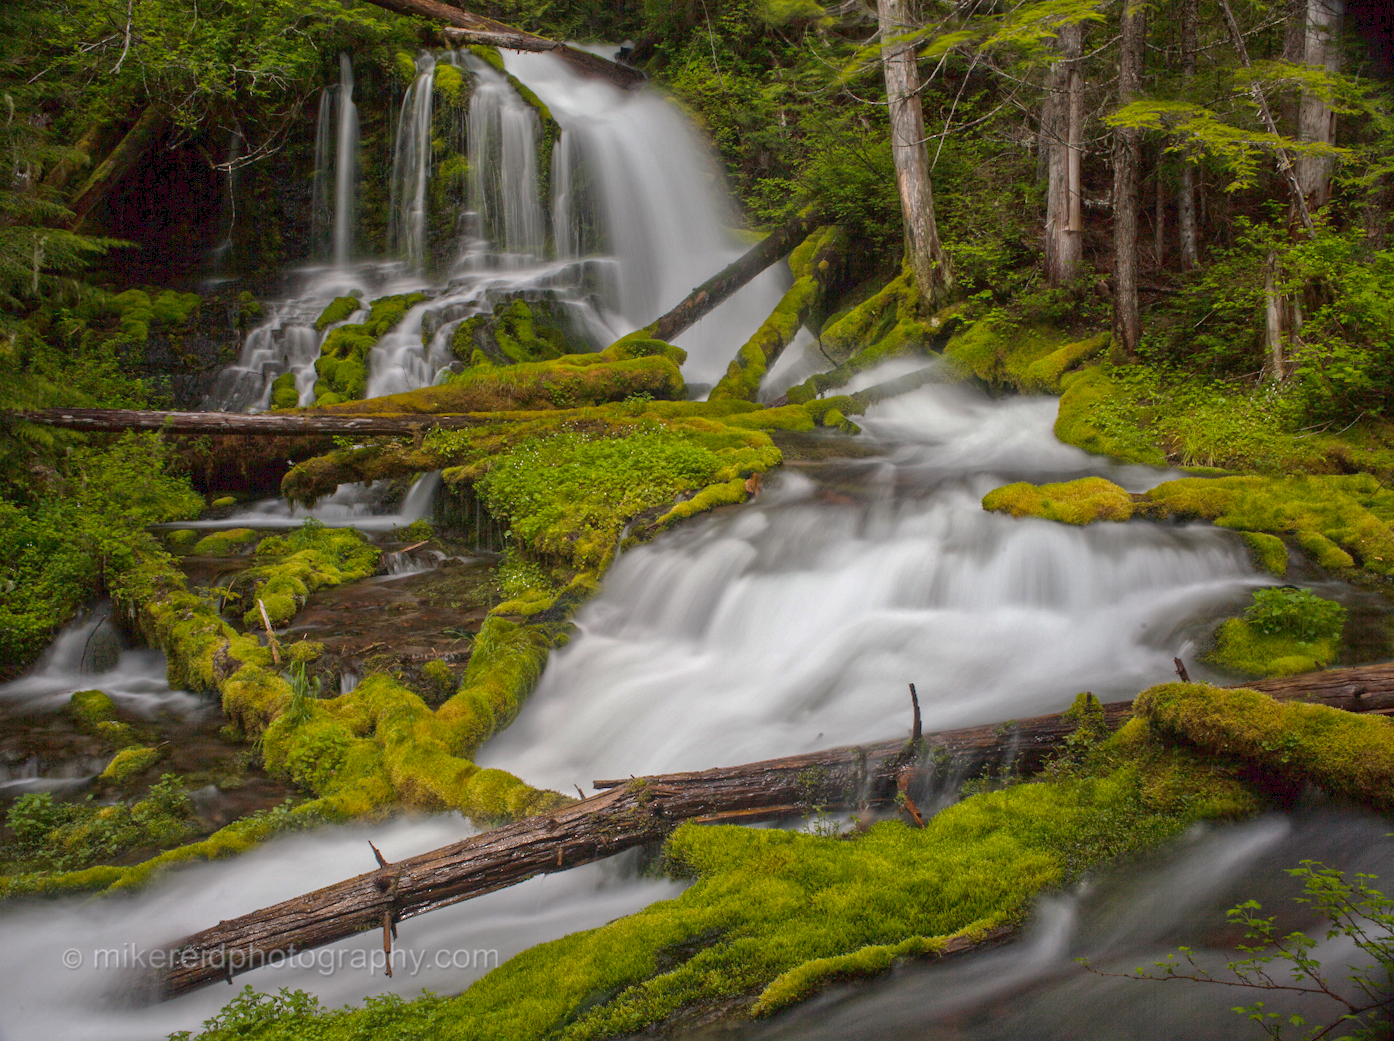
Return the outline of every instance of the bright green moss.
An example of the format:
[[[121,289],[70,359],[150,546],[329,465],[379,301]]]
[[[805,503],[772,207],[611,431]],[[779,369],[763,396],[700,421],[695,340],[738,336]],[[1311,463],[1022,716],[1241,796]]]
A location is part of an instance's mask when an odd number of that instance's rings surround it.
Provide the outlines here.
[[[1092,337],[1069,343],[1040,357],[1026,365],[1020,378],[1020,386],[1022,390],[1052,393],[1059,393],[1061,379],[1065,373],[1106,351],[1111,340],[1111,333],[1104,332]]]
[[[93,728],[100,723],[113,720],[115,716],[115,705],[111,698],[99,689],[74,692],[67,707],[68,714],[83,728]]]
[[[1256,567],[1277,577],[1285,576],[1288,564],[1288,554],[1286,544],[1279,537],[1259,532],[1242,531],[1238,533],[1250,550],[1252,561]]]
[[[415,80],[417,73],[415,58],[403,51],[397,51],[393,57],[392,67],[398,78],[405,85],[409,85]]]
[[[184,554],[192,552],[194,545],[202,538],[196,529],[175,529],[165,533],[164,544],[169,551],[176,554]]]
[[[1147,493],[1137,510],[1152,517],[1204,518],[1220,526],[1273,535],[1290,535],[1323,566],[1338,569],[1356,566],[1380,576],[1394,576],[1394,533],[1384,516],[1394,501],[1394,493],[1384,489],[1376,478],[1366,474],[1266,477],[1187,478],[1162,484]]]
[[[101,780],[117,783],[122,783],[132,776],[145,771],[154,765],[164,755],[159,748],[132,747],[123,749],[114,756],[99,776]]]
[[[436,92],[441,95],[446,104],[452,107],[458,107],[466,98],[464,77],[458,67],[448,64],[440,63],[435,66],[433,81],[433,87]]]
[[[1031,516],[1070,524],[1083,525],[1101,521],[1127,521],[1134,510],[1131,496],[1124,489],[1101,477],[1089,477],[1066,483],[1037,485],[1022,482],[995,489],[983,498],[983,508],[989,511],[1007,513],[1014,517]]]
[[[299,403],[299,393],[296,388],[296,375],[291,371],[278,376],[273,382],[270,402],[272,409],[284,409],[297,407]]]
[[[150,303],[151,314],[155,321],[168,326],[184,325],[201,304],[201,298],[195,293],[181,293],[168,289],[160,292]]]
[[[236,499],[232,496],[223,496],[214,499],[210,504],[210,507],[216,509],[228,508],[236,505]]]
[[[343,321],[362,307],[360,300],[353,296],[341,296],[334,299],[317,318],[314,324],[316,330],[322,332],[329,326]]]
[[[1093,453],[1153,466],[1166,466],[1166,456],[1145,433],[1121,390],[1096,366],[1063,375],[1059,382],[1062,393],[1054,429],[1057,439]]]
[[[472,44],[467,47],[471,52],[488,64],[501,74],[507,75],[506,68],[499,50],[492,46]]]
[[[1071,347],[1066,332],[1044,325],[1025,325],[1000,312],[994,312],[963,329],[950,339],[943,352],[944,358],[964,377],[972,376],[992,386],[1010,386],[1020,389],[1044,389],[1026,375],[1034,364],[1043,363],[1040,372],[1049,373],[1057,362],[1047,361]]]
[[[317,589],[336,586],[366,577],[375,571],[381,552],[356,530],[347,528],[331,528],[308,522],[304,527],[288,535],[268,537],[259,543],[256,552],[258,563],[238,576],[238,585],[246,588],[245,601],[250,605],[244,616],[244,624],[255,629],[263,624],[256,600],[261,600],[273,625],[287,623],[304,604],[310,593]]]
[[[1257,677],[1291,675],[1324,667],[1336,658],[1346,612],[1342,605],[1318,597],[1306,590],[1285,587],[1257,590],[1243,619],[1229,619],[1216,632],[1216,646],[1205,659],[1228,670]]]
[[[1235,757],[1262,770],[1283,774],[1316,785],[1329,793],[1363,802],[1384,813],[1394,810],[1394,724],[1382,717],[1358,715],[1320,705],[1277,701],[1256,691],[1223,689],[1201,684],[1171,683],[1146,690],[1134,702],[1135,710],[1157,729],[1208,754]]]
[[[199,539],[193,546],[190,552],[195,555],[218,556],[228,556],[242,553],[250,549],[260,537],[255,530],[247,528],[233,528],[212,533]]]
[[[563,313],[554,305],[541,301],[530,305],[522,299],[496,303],[492,313],[475,315],[463,321],[452,336],[452,352],[461,360],[472,364],[476,353],[481,354],[486,363],[502,365],[553,360],[569,353]]]

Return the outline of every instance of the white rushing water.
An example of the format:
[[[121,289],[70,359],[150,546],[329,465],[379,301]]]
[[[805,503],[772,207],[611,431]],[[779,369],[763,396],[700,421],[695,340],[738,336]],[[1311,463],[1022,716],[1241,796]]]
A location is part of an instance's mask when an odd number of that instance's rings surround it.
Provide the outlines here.
[[[231,862],[199,865],[182,871],[137,894],[93,903],[82,899],[46,902],[29,909],[10,909],[0,920],[0,1041],[155,1041],[178,1029],[195,1029],[233,996],[234,988],[217,984],[166,1003],[133,1008],[120,992],[131,980],[136,956],[223,919],[241,915],[375,867],[369,841],[393,861],[451,843],[474,832],[459,816],[443,815],[361,827],[344,827],[280,838]],[[424,989],[454,994],[496,965],[534,944],[606,922],[682,891],[680,884],[637,878],[632,858],[621,857],[557,875],[539,876],[517,886],[400,923],[392,979],[383,974],[381,935],[374,931],[304,954],[284,965],[264,967],[236,977],[235,985],[270,992],[282,987],[307,989],[331,1007],[386,993],[415,997]]]
[[[358,109],[354,99],[354,84],[351,57],[342,52],[339,57],[340,79],[338,84],[325,88],[321,95],[316,132],[315,168],[313,181],[311,243],[316,258],[331,258],[337,267],[346,267],[352,261],[357,212],[359,129]]]
[[[161,525],[160,528],[186,528],[202,530],[224,530],[234,528],[274,529],[300,527],[311,518],[331,527],[349,527],[368,532],[385,532],[431,517],[434,497],[441,483],[439,470],[421,476],[413,482],[397,508],[391,511],[379,510],[379,504],[388,491],[389,481],[341,485],[334,494],[321,499],[313,508],[291,505],[284,499],[270,498],[247,504],[220,518]]]
[[[1188,628],[1259,583],[1236,539],[1208,526],[1180,527],[1138,522],[1081,528],[987,513],[979,505],[984,493],[1010,480],[1066,478],[1106,469],[1115,480],[1139,489],[1165,476],[1142,468],[1115,468],[1053,438],[1054,398],[990,399],[966,387],[931,386],[876,407],[865,420],[866,435],[887,443],[890,456],[846,465],[848,496],[791,471],[775,475],[754,505],[707,519],[624,554],[607,576],[602,593],[578,614],[579,635],[551,658],[537,690],[512,726],[482,749],[479,761],[562,791],[595,778],[714,767],[826,747],[893,738],[909,731],[908,682],[918,684],[926,731],[1060,711],[1081,689],[1119,698],[1173,677],[1173,655],[1189,659]]]

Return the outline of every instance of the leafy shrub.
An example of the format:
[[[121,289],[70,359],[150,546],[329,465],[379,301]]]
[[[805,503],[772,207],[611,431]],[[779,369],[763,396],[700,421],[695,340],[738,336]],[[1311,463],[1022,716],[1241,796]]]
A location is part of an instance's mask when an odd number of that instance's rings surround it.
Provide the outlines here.
[[[1250,626],[1267,636],[1282,636],[1305,641],[1340,637],[1347,611],[1341,604],[1323,599],[1307,590],[1291,587],[1261,589],[1254,594],[1252,606],[1247,610],[1245,617]]]

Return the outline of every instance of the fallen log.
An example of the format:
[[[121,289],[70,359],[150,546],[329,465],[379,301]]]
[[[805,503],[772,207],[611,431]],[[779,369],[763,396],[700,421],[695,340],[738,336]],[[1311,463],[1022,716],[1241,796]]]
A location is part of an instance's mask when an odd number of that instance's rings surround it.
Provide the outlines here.
[[[785,257],[811,233],[817,222],[813,214],[806,211],[765,237],[740,258],[694,289],[684,300],[645,329],[654,338],[669,342],[765,270]]]
[[[607,80],[622,88],[630,88],[644,82],[646,78],[639,70],[544,37],[522,31],[506,24],[436,0],[368,0],[377,6],[405,15],[422,17],[448,26],[443,33],[451,42],[491,46],[509,50],[538,53],[553,53],[579,74]]]
[[[414,435],[433,429],[463,429],[491,422],[489,417],[466,414],[440,415],[412,413],[364,415],[311,412],[261,413],[147,411],[112,409],[50,409],[2,413],[0,418],[91,432],[145,430],[194,435],[248,435],[274,437],[349,434],[380,435]]]
[[[681,821],[723,822],[786,818],[813,810],[892,805],[908,770],[919,782],[948,770],[969,777],[985,767],[1024,775],[1039,769],[1076,729],[1076,723],[1059,714],[924,735],[919,743],[896,740],[703,771],[594,781],[602,792],[557,811],[522,820],[397,863],[381,860],[373,871],[203,930],[166,947],[139,986],[149,995],[163,1000],[364,931],[382,927],[387,946],[403,920],[543,875],[605,858],[632,847],[660,840]],[[1356,712],[1394,712],[1394,663],[1245,684],[1281,700],[1298,698]],[[1131,713],[1131,701],[1103,705],[1107,726],[1117,728]]]

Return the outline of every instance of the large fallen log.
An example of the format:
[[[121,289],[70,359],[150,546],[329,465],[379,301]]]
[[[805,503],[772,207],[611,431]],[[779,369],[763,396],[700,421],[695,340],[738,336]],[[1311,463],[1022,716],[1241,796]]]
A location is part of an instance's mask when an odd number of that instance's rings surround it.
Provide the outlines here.
[[[504,23],[434,0],[368,0],[377,6],[402,14],[421,17],[449,26],[443,33],[453,42],[483,45],[524,52],[555,54],[579,74],[605,79],[623,88],[632,87],[645,81],[645,75],[635,68],[617,63],[556,41],[517,29]]]
[[[273,437],[346,434],[383,435],[414,435],[432,429],[463,429],[491,422],[490,417],[466,414],[440,415],[413,413],[362,415],[315,412],[261,413],[145,411],[112,409],[51,409],[2,413],[0,418],[92,432],[143,430],[196,435],[248,435]]]
[[[386,948],[401,921],[541,875],[602,859],[629,848],[662,839],[680,822],[746,822],[795,816],[813,810],[888,805],[915,780],[972,776],[986,767],[1025,775],[1039,769],[1075,730],[1075,723],[1059,714],[920,736],[917,705],[912,741],[895,740],[704,771],[593,782],[603,792],[560,810],[519,821],[400,862],[380,861],[377,869],[280,904],[227,921],[176,942],[162,952],[141,985],[152,996],[166,999],[376,927],[383,929]],[[1280,699],[1298,698],[1356,712],[1394,712],[1394,663],[1246,684]],[[1113,729],[1130,715],[1131,701],[1104,705],[1106,723]]]

